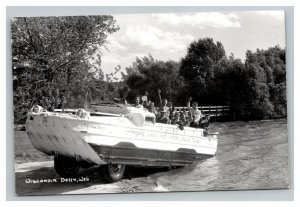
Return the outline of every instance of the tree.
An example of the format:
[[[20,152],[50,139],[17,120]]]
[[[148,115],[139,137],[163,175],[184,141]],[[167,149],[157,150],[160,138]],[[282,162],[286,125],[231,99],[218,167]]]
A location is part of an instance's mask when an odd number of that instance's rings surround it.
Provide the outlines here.
[[[224,48],[221,42],[214,43],[213,38],[203,38],[205,39],[200,39],[191,43],[188,48],[187,55],[181,60],[180,69],[179,71],[184,79],[185,83],[188,87],[188,92],[190,96],[193,96],[195,101],[201,102],[201,104],[207,104],[211,103],[216,97],[211,93],[216,84],[215,74],[223,68],[224,61],[226,61],[226,57]]]
[[[201,105],[229,105],[233,114],[238,119],[261,119],[282,117],[286,116],[286,86],[285,51],[278,46],[263,50],[258,49],[254,52],[247,50],[245,64],[240,60],[234,58],[233,54],[227,59],[224,49],[221,42],[214,43],[210,37],[193,42],[189,45],[187,55],[181,60],[179,73],[184,78],[185,87],[181,90],[190,95]]]
[[[277,46],[266,50],[261,50],[257,49],[255,53],[247,50],[246,57],[245,65],[248,73],[248,79],[246,80],[249,86],[249,90],[248,97],[250,98],[247,111],[250,111],[252,119],[258,119],[275,118],[282,117],[286,116],[286,91],[285,54],[285,50],[283,50]]]
[[[286,66],[285,53],[285,49],[282,49],[278,46],[270,48],[268,50],[264,51],[264,55],[266,56],[266,63],[267,67],[269,67],[273,76],[273,81],[269,83],[268,83],[270,94],[270,100],[274,107],[273,117],[276,118],[281,117],[285,117],[287,114],[287,109],[286,88]]]
[[[26,111],[35,103],[40,104],[47,108],[51,106],[56,107],[62,103],[62,97],[67,97],[69,105],[83,105],[81,100],[80,103],[74,104],[74,100],[80,100],[79,96],[83,97],[87,97],[89,92],[89,83],[95,81],[95,77],[101,80],[103,76],[100,66],[101,62],[100,48],[105,46],[107,35],[118,30],[118,29],[112,16],[103,15],[101,16],[52,17],[16,18],[11,19],[12,48],[13,80],[15,116],[15,121],[23,120]]]
[[[129,99],[133,99],[137,95],[143,95],[144,91],[149,91],[149,99],[158,103],[159,101],[157,92],[160,88],[162,92],[162,97],[166,98],[172,102],[177,101],[176,99],[183,86],[182,79],[179,75],[179,64],[174,61],[161,61],[155,60],[150,54],[149,57],[137,58],[136,59],[132,66],[126,68],[127,75],[123,73],[123,78],[126,84],[127,84],[131,91],[128,95],[129,95]]]
[[[216,88],[218,89],[216,97],[218,97],[218,104],[230,105],[230,110],[235,119],[240,119],[248,113],[245,109],[249,100],[248,95],[248,85],[246,81],[247,75],[245,68],[245,64],[239,59],[235,59],[233,55],[229,57],[228,62],[223,66],[223,70],[218,71],[220,72],[216,74],[217,84]]]

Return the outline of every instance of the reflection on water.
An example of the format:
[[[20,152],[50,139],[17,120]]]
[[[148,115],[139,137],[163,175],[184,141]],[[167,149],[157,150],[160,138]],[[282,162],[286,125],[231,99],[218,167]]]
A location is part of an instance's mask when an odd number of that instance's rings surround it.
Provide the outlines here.
[[[288,147],[287,124],[285,119],[264,121],[239,122],[213,123],[210,130],[220,132],[217,153],[213,158],[199,162],[187,167],[165,172],[161,172],[151,175],[146,179],[137,178],[125,181],[130,185],[135,185],[140,187],[137,191],[197,191],[220,190],[266,189],[289,188],[290,178],[288,159]]]

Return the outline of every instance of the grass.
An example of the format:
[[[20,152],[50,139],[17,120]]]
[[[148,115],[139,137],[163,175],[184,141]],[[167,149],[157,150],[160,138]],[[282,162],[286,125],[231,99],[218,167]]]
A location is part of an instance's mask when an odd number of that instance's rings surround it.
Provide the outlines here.
[[[53,160],[53,157],[47,155],[41,152],[34,148],[30,141],[30,140],[27,135],[26,131],[24,131],[14,130],[14,147],[15,157],[16,163],[30,162],[37,161],[46,161]]]

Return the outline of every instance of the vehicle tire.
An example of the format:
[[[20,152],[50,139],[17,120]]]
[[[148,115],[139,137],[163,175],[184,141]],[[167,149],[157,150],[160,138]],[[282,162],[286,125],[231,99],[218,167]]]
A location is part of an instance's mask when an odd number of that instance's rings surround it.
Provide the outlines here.
[[[87,169],[93,166],[95,164],[91,163],[90,163],[86,161],[82,161],[78,163],[81,168],[86,169]]]
[[[101,167],[103,176],[106,181],[110,183],[116,182],[121,180],[123,177],[125,170],[125,165],[117,164],[113,164],[109,163],[109,164],[102,166]]]
[[[78,162],[73,158],[71,158],[60,156],[58,156],[54,158],[54,167],[57,174],[64,178],[68,178],[73,177],[76,175],[79,170],[80,167]]]

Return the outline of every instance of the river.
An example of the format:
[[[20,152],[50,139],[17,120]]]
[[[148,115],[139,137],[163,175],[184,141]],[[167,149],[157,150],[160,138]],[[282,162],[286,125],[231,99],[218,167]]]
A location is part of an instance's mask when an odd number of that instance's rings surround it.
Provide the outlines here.
[[[131,186],[136,186],[137,191],[151,191],[151,188],[156,191],[200,191],[223,190],[267,189],[276,189],[289,188],[290,184],[290,175],[288,151],[288,144],[287,123],[285,119],[279,119],[277,120],[258,121],[246,122],[225,122],[221,123],[217,122],[213,123],[210,127],[210,131],[216,131],[220,132],[217,152],[214,157],[185,168],[150,175],[147,179],[139,179],[128,181]],[[150,187],[152,182],[155,186]]]
[[[101,177],[97,169],[92,169],[82,174],[89,177],[90,182],[77,184],[73,183],[29,184],[25,184],[24,180],[29,178],[33,179],[44,178],[56,178],[57,176],[53,168],[53,162],[37,162],[16,164],[16,190],[18,194],[23,195],[71,194],[117,193],[142,192],[188,191],[236,190],[265,189],[281,189],[290,187],[290,175],[288,151],[288,142],[287,123],[285,119],[245,122],[216,122],[211,124],[210,129],[211,132],[219,132],[218,150],[215,156],[209,159],[198,162],[190,166],[173,170],[141,168],[127,168],[127,172],[123,180],[119,182],[111,184],[106,184]]]

